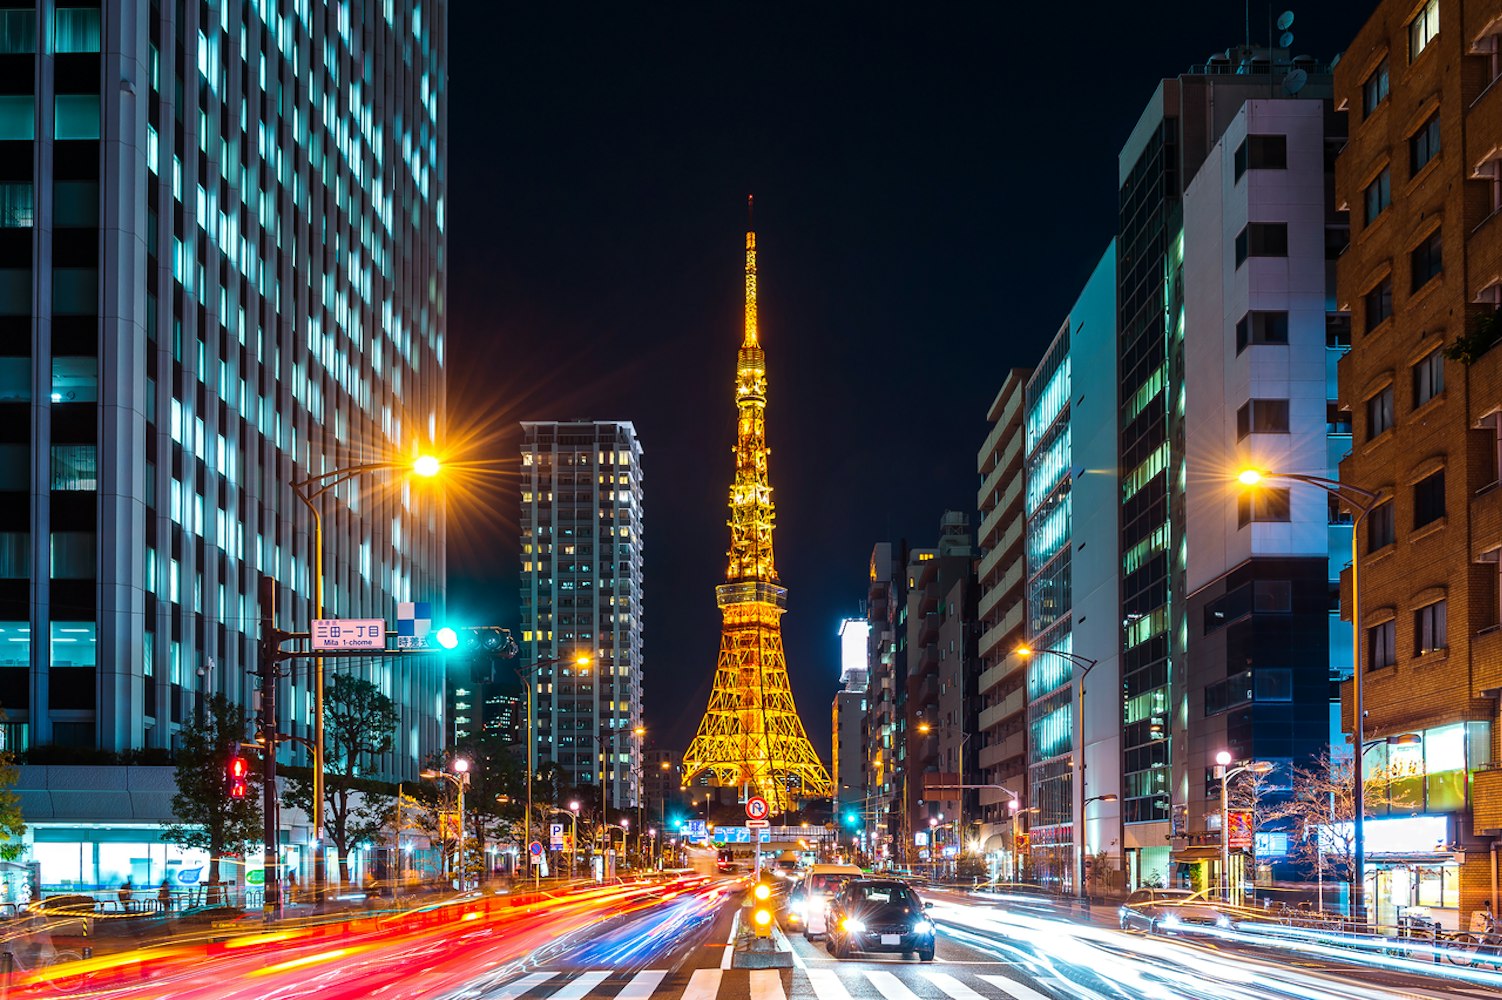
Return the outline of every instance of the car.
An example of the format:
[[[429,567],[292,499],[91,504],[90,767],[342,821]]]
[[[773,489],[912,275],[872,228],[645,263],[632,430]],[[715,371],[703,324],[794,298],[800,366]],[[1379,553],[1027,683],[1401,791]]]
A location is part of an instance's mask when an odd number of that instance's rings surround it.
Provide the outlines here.
[[[921,902],[915,891],[903,882],[892,879],[859,878],[847,881],[831,899],[827,908],[828,950],[836,959],[844,959],[857,952],[894,952],[916,955],[921,961],[932,962],[935,952],[935,926],[926,912],[933,904]]]
[[[808,940],[815,940],[826,933],[825,910],[828,899],[844,880],[862,877],[866,874],[857,866],[846,863],[826,863],[812,865],[808,874],[789,894],[787,914],[789,925],[801,929]]]
[[[1159,932],[1170,933],[1198,928],[1230,930],[1235,924],[1239,910],[1226,904],[1211,892],[1180,889],[1143,888],[1131,893],[1118,911],[1120,928],[1124,930],[1141,929],[1150,934]]]

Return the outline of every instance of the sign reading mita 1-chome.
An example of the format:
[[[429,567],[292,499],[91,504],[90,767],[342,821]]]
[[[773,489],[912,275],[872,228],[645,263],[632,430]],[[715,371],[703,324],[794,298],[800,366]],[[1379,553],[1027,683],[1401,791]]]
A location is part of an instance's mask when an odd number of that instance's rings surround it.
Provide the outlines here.
[[[384,649],[386,644],[386,622],[382,619],[318,619],[312,621],[310,636],[312,649],[319,650],[344,649]]]

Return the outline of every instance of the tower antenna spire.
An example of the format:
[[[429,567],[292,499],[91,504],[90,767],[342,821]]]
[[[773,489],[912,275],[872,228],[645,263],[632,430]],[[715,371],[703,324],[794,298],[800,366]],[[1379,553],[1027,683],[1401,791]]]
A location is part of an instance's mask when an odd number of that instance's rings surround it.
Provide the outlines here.
[[[748,227],[746,235],[745,292],[745,325],[743,347],[758,347],[757,280],[756,250],[753,211],[754,196],[748,194]]]

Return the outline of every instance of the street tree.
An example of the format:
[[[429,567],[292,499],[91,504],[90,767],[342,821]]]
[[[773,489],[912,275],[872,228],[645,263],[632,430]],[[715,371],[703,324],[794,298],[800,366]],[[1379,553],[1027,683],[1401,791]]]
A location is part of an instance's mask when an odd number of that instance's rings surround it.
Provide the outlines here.
[[[177,790],[171,802],[175,821],[161,834],[164,841],[209,852],[208,886],[215,893],[220,882],[220,858],[228,854],[245,855],[247,845],[262,840],[258,769],[249,768],[244,797],[232,797],[228,773],[230,759],[241,755],[240,744],[245,741],[250,728],[246,710],[219,693],[208,698],[205,713],[180,730],[175,775]]]
[[[0,844],[0,860],[15,861],[26,851],[22,838],[26,831],[21,812],[19,796],[14,790],[19,774],[14,757],[9,751],[0,752],[0,836],[4,842]],[[5,714],[0,710],[0,721],[4,720]]]
[[[383,784],[368,777],[375,759],[391,750],[399,716],[392,701],[377,686],[361,678],[336,673],[325,688],[324,703],[325,772],[324,779],[325,830],[337,853],[341,882],[350,881],[350,857],[353,850],[364,843],[378,841],[393,803]],[[284,795],[284,803],[311,814],[313,793],[310,779],[292,778]]]
[[[1268,806],[1266,816],[1267,820],[1286,820],[1291,825],[1289,850],[1291,857],[1322,878],[1338,882],[1353,882],[1355,872],[1353,759],[1346,755],[1333,755],[1327,749],[1306,765],[1293,767],[1293,791],[1291,797]],[[1388,802],[1386,781],[1368,777],[1364,788],[1366,812]]]

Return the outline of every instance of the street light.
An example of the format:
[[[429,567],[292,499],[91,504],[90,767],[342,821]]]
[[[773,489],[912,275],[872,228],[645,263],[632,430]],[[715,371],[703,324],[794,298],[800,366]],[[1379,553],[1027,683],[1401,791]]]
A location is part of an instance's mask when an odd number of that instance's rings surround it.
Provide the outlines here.
[[[561,658],[553,657],[536,661],[529,667],[519,665],[514,668],[526,691],[527,761],[526,772],[526,808],[523,839],[530,845],[533,814],[533,776],[536,769],[536,735],[533,674],[544,667],[553,666],[563,662]],[[590,654],[580,652],[573,661],[582,668],[586,668],[591,661]],[[534,886],[540,887],[540,867],[534,859],[528,861],[534,873]],[[571,878],[573,873],[573,860],[571,855]]]
[[[576,877],[575,867],[578,853],[577,832],[577,821],[581,803],[575,799],[569,802],[569,811],[571,815],[570,873],[571,880]]]
[[[434,769],[426,769],[420,772],[420,778],[431,780],[442,780],[453,783],[457,790],[458,832],[458,845],[457,856],[461,891],[467,887],[467,874],[464,867],[464,791],[469,782],[469,761],[461,757],[452,761],[453,774]]]
[[[958,788],[957,813],[955,821],[958,839],[956,862],[956,877],[959,873],[959,860],[964,852],[964,803],[963,799],[965,790],[964,767],[965,746],[972,733],[961,733],[958,761],[957,782]],[[930,723],[925,721],[918,724],[917,729],[920,734],[928,735],[936,728]],[[941,727],[949,732],[953,732],[952,726],[945,725]]]
[[[1024,659],[1037,655],[1053,655],[1064,659],[1079,670],[1075,711],[1075,745],[1073,757],[1075,784],[1074,797],[1078,805],[1078,834],[1075,852],[1076,897],[1086,899],[1084,882],[1086,842],[1085,789],[1086,769],[1084,747],[1084,714],[1086,677],[1100,661],[1079,654],[1053,649],[1033,649],[1023,644],[1015,650],[1015,654]]]
[[[314,555],[313,589],[314,619],[322,619],[324,615],[323,537],[320,511],[314,501],[330,490],[361,475],[373,472],[405,469],[424,477],[435,476],[442,466],[438,458],[424,454],[409,463],[397,462],[364,463],[337,469],[301,480],[294,480],[290,485],[295,495],[307,508],[312,516],[314,531],[313,543]],[[313,695],[312,811],[311,820],[314,851],[314,872],[315,894],[320,907],[326,882],[326,868],[322,843],[323,823],[324,722],[323,715],[324,662],[320,655],[314,658]]]
[[[1279,472],[1267,472],[1253,468],[1240,470],[1236,478],[1243,486],[1254,487],[1269,481],[1282,481],[1313,486],[1349,505],[1357,512],[1352,525],[1351,548],[1351,609],[1353,652],[1354,775],[1353,780],[1353,858],[1352,917],[1361,923],[1365,922],[1364,766],[1363,761],[1364,723],[1364,685],[1361,664],[1362,635],[1359,608],[1358,566],[1360,528],[1368,514],[1389,499],[1386,493],[1319,476]]]
[[[1234,767],[1229,767],[1233,758],[1229,751],[1220,751],[1216,757],[1216,777],[1220,778],[1220,808],[1222,871],[1222,896],[1228,903],[1231,898],[1230,885],[1228,800],[1229,781],[1238,774],[1245,772],[1256,774],[1265,774],[1274,769],[1274,765],[1265,761],[1254,761]]]

